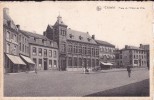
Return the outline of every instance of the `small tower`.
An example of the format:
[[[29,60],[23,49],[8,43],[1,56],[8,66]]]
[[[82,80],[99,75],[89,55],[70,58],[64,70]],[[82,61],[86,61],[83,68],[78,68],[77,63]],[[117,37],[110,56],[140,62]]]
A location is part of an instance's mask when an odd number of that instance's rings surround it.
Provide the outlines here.
[[[64,70],[66,69],[67,63],[66,62],[67,54],[66,49],[67,51],[67,25],[63,23],[65,22],[62,21],[62,17],[59,15],[57,18],[57,20],[53,27],[54,27],[54,39],[53,37],[54,41],[58,42],[57,43],[59,48],[59,69]]]

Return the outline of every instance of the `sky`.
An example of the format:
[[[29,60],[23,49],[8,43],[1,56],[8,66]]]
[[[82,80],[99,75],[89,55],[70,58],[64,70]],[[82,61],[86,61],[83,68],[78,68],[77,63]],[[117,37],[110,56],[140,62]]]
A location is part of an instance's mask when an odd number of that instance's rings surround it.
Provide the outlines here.
[[[9,14],[16,24],[19,24],[21,29],[24,30],[38,33],[39,34],[43,34],[43,31],[47,30],[46,29],[48,24],[54,25],[57,19],[57,16],[60,14],[64,23],[71,29],[83,32],[89,32],[90,36],[94,34],[96,39],[105,41],[109,42],[114,45],[118,48],[122,48],[126,45],[140,46],[138,45],[141,44],[148,44],[151,42],[152,34],[152,6],[150,2],[132,2],[134,3],[128,2],[81,2],[77,1],[75,2],[42,2],[38,3],[32,2],[12,2],[3,4],[5,8],[6,7],[9,8]],[[101,8],[98,11],[97,7]],[[136,8],[138,7],[139,9]]]

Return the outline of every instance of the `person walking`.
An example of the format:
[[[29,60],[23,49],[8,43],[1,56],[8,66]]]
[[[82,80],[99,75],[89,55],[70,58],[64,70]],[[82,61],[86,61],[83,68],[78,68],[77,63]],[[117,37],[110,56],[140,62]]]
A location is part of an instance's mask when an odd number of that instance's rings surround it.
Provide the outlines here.
[[[128,76],[129,77],[131,77],[131,70],[130,66],[127,66]]]

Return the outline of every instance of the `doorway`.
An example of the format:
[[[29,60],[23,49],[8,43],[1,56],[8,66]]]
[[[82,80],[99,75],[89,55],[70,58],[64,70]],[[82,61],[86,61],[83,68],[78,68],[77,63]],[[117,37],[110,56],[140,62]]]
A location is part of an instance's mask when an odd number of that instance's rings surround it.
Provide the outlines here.
[[[44,58],[44,70],[47,70],[47,58]]]

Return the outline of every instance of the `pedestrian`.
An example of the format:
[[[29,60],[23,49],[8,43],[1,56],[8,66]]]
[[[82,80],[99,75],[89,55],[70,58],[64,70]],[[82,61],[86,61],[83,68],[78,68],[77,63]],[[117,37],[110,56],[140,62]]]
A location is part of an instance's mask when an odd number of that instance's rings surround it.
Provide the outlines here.
[[[37,69],[35,65],[35,72],[37,75]]]
[[[130,66],[127,66],[128,76],[131,77],[131,70]]]

